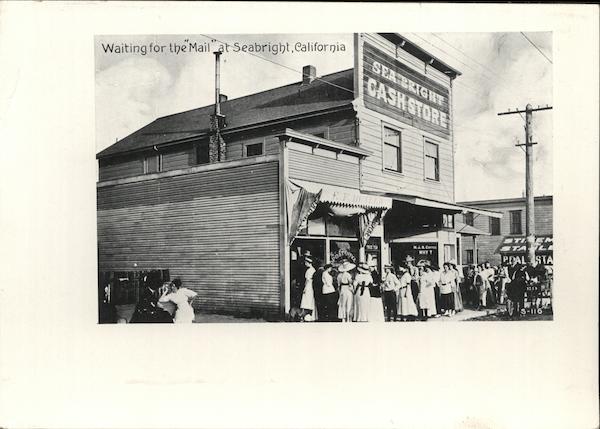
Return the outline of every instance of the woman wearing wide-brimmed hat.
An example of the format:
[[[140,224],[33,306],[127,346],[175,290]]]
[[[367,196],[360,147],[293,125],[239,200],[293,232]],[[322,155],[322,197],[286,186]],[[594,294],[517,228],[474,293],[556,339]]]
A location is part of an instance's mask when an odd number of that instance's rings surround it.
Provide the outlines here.
[[[338,318],[345,322],[352,321],[353,315],[353,280],[351,272],[356,266],[345,259],[337,268],[338,273],[337,282],[339,288],[338,311]]]
[[[353,317],[353,321],[358,322],[369,322],[369,312],[371,304],[371,296],[369,287],[374,283],[368,266],[366,263],[361,263],[357,269],[357,274],[354,280],[354,296]]]

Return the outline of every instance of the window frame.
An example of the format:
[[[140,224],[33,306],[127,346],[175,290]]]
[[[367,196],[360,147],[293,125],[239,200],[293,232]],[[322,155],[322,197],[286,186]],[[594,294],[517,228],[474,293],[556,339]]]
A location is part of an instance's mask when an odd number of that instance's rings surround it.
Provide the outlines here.
[[[382,136],[381,140],[382,144],[382,167],[383,171],[388,172],[395,174],[403,174],[402,138],[402,129],[387,123],[382,122],[381,128]],[[386,145],[392,147],[396,148],[397,158],[397,163],[398,169],[393,169],[386,167],[386,158],[385,153]],[[386,129],[392,130],[398,134],[398,146],[393,145],[386,142],[386,134],[385,136]]]
[[[250,158],[259,156],[263,156],[265,153],[265,142],[263,141],[261,142],[251,142],[244,144],[243,154],[245,158]],[[251,146],[257,146],[260,145],[261,147],[261,152],[260,154],[252,155],[248,155],[248,147]]]
[[[521,235],[523,234],[522,221],[522,210],[510,210],[509,212],[510,226],[510,235]],[[519,218],[518,227],[518,231],[515,231],[514,225],[515,226],[518,224],[513,221],[513,216],[517,214],[518,213]]]
[[[148,155],[144,156],[143,165],[143,174],[154,174],[162,172],[162,154],[158,153],[156,154]],[[148,162],[149,158],[156,158],[156,171],[149,171],[149,164]]]
[[[474,264],[474,249],[465,249],[465,257],[466,261],[465,262],[467,265]]]
[[[501,224],[500,219],[492,217],[490,217],[489,220],[489,231],[492,237],[493,236],[497,236],[501,235]],[[497,225],[497,229],[495,233],[494,226],[495,225]]]
[[[443,213],[442,216],[442,228],[445,229],[449,229],[453,230],[455,227],[455,223],[454,216],[453,214]],[[446,219],[447,219],[451,220],[450,221],[447,226],[446,224]]]
[[[211,163],[210,160],[210,140],[200,140],[196,142],[195,147],[195,164],[193,165],[206,165]],[[207,152],[206,151],[207,157],[206,162],[199,162],[200,154],[200,150],[202,146],[204,146],[205,145]]]
[[[440,182],[440,172],[439,149],[439,143],[436,142],[428,138],[425,138],[423,148],[423,158],[424,176],[425,180],[433,181],[436,182]],[[428,177],[426,168],[427,164],[426,165],[427,158],[431,158],[435,159],[435,178]],[[434,158],[428,155],[426,150],[427,144],[430,144],[436,147],[436,157]]]
[[[465,224],[470,226],[474,226],[474,214],[471,212],[467,212],[463,214],[463,220]],[[470,218],[470,222],[469,220]]]

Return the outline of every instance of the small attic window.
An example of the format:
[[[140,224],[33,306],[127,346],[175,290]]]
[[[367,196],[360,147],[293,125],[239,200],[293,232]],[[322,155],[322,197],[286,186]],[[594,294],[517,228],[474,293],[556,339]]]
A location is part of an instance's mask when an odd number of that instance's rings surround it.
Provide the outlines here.
[[[246,157],[250,157],[263,155],[264,150],[263,149],[263,142],[259,143],[249,144],[245,146],[246,152]]]

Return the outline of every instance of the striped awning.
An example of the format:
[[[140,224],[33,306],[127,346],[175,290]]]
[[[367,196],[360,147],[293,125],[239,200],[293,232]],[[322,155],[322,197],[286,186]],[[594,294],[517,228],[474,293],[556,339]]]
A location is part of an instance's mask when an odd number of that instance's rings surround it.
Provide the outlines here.
[[[358,207],[366,209],[390,209],[392,206],[392,199],[387,197],[363,194],[359,190],[331,185],[327,185],[318,183],[295,179],[290,179],[290,182],[305,189],[309,192],[314,194],[321,192],[320,202],[323,202],[338,206],[347,207]]]

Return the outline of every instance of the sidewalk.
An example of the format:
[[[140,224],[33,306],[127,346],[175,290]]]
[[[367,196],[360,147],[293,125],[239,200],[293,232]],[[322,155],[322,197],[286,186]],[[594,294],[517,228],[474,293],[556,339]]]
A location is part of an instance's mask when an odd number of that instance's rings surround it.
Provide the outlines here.
[[[484,309],[479,311],[472,309],[465,308],[462,312],[459,312],[454,315],[449,317],[443,316],[436,318],[429,319],[429,321],[438,322],[446,322],[467,321],[471,319],[492,315],[498,313],[499,311],[503,311],[503,307],[499,306],[495,309]]]

